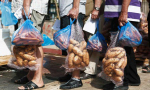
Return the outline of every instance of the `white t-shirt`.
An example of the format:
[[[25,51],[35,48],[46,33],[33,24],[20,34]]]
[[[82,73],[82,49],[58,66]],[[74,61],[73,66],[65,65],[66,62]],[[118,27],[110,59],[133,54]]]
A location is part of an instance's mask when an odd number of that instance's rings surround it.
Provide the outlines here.
[[[40,13],[41,14],[45,14],[46,15],[47,14],[48,6],[48,1],[50,0],[32,0],[31,6],[32,10],[34,10]]]
[[[59,4],[60,12],[60,17],[62,17],[68,14],[70,10],[71,10],[73,6],[73,1],[75,0],[58,0]],[[85,8],[86,0],[80,0],[79,11],[79,13],[85,14]]]

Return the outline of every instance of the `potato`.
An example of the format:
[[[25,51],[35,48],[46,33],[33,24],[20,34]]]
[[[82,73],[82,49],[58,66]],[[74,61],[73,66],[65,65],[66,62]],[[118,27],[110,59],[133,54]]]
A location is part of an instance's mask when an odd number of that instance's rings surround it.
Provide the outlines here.
[[[88,54],[87,50],[83,50],[83,61],[86,65],[87,67],[89,64],[89,52]]]
[[[15,60],[13,63],[13,64],[18,66],[18,64]]]
[[[72,45],[74,44],[69,44],[68,48],[68,52],[72,52],[74,46]]]
[[[124,72],[120,69],[114,69],[115,74],[118,76],[122,77],[124,74]]]
[[[36,65],[38,63],[35,61],[29,61],[28,64],[30,67]]]
[[[115,68],[114,64],[111,63],[108,67],[106,67],[108,71],[110,71],[114,70],[114,66]]]
[[[85,41],[82,41],[80,44],[80,49],[81,51],[86,48],[87,44]]]
[[[112,79],[116,82],[121,82],[122,80],[122,78],[118,76],[114,75],[113,74]]]
[[[105,60],[107,59],[103,58],[102,63],[103,64],[107,61]]]
[[[122,51],[118,56],[117,54],[117,58],[121,58],[124,57],[126,52],[124,51]]]
[[[18,54],[16,57],[18,66],[23,66],[23,60]]]
[[[27,45],[25,49],[25,52],[27,52],[33,49],[35,49],[35,46],[31,45]]]
[[[122,52],[120,51],[110,51],[108,50],[107,54],[106,52],[106,57],[110,58],[114,58]]]
[[[77,40],[71,39],[70,40],[70,44],[71,44],[75,45],[79,43],[80,42],[75,41]]]
[[[123,51],[125,50],[121,47],[113,47],[115,48],[110,48],[110,51]]]
[[[81,62],[81,67],[86,67],[85,63],[83,62]]]
[[[75,54],[74,53],[70,53],[68,57],[68,62],[69,66],[72,66],[73,64],[73,60],[75,56]]]
[[[73,60],[73,63],[76,65],[81,65],[79,64],[83,61],[82,60],[79,56],[75,56]]]
[[[120,60],[117,58],[110,58],[107,60],[106,61],[104,64],[105,67],[109,65],[111,63],[116,63]]]
[[[118,68],[120,68],[124,62],[125,58],[121,58],[118,63],[117,63],[115,67]]]
[[[28,55],[32,55],[35,54],[35,50],[32,50],[27,52]]]
[[[36,60],[36,58],[30,55],[26,54],[22,53],[24,52],[19,52],[19,55],[23,58],[27,60],[33,61],[31,60]]]
[[[28,60],[24,60],[23,63],[24,66],[27,66],[28,64]]]
[[[70,68],[75,68],[75,65],[71,65],[73,66],[67,66]]]
[[[126,67],[127,63],[127,57],[125,55],[124,60],[124,61],[120,68],[123,69]]]
[[[81,50],[77,47],[75,47],[74,46],[73,51],[75,54],[80,56],[81,58],[83,55],[83,54]]]

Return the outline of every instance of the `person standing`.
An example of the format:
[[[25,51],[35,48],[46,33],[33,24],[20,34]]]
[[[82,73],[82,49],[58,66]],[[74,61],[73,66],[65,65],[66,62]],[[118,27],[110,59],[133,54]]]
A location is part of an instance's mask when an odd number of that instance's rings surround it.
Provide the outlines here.
[[[61,29],[66,27],[66,26],[70,25],[70,18],[74,19],[78,19],[80,26],[83,27],[84,23],[85,10],[85,6],[86,0],[59,0],[60,16],[61,17],[60,22],[60,27]],[[60,85],[60,89],[70,89],[80,87],[82,86],[82,82],[80,78],[80,70],[74,70],[72,73],[72,77],[71,79],[71,75],[60,78],[64,80],[63,81],[69,81],[64,84]],[[59,80],[61,81],[63,80]]]
[[[40,46],[36,46],[36,50],[37,62],[39,65],[38,69],[35,71],[29,71],[27,75],[28,76],[25,76],[18,80],[15,80],[15,83],[20,84],[26,84],[23,86],[18,87],[18,89],[23,90],[30,90],[38,88],[40,88],[44,87],[44,83],[42,77],[43,61],[43,50],[42,46],[38,45]],[[24,0],[23,3],[23,9],[24,7],[23,13],[22,11],[23,16],[25,15],[24,12],[25,9],[25,12],[27,15],[28,13],[31,5],[32,9],[31,21],[33,21],[33,25],[42,33],[42,28],[44,21],[45,15],[47,14],[48,0]]]
[[[83,74],[81,74],[80,78],[82,79],[86,79],[91,78],[96,76],[97,72],[97,66],[99,62],[100,54],[103,54],[96,51],[93,51],[89,50],[88,53],[89,51],[90,58],[90,62],[88,66],[86,68]],[[94,20],[99,19],[97,18],[102,17],[103,12],[104,8],[104,1],[102,0],[94,0],[94,7],[92,11],[91,12],[91,18]],[[93,35],[87,32],[83,32],[85,33],[85,40],[88,41],[88,39]],[[103,25],[101,23],[103,23],[103,18],[100,18],[100,22],[99,20],[100,24]],[[102,26],[101,27],[100,29],[99,27],[99,33],[101,30]]]
[[[114,32],[118,31],[118,26],[122,26],[129,21],[130,21],[136,28],[139,21],[140,23],[140,19],[141,9],[140,10],[141,2],[138,0],[106,0],[105,4],[104,15],[105,18],[109,18],[112,21],[111,30],[110,32]],[[112,83],[105,85],[103,87],[104,90],[128,90],[128,85],[139,86],[141,82],[140,83],[140,78],[137,72],[135,57],[134,52],[132,47],[124,47],[125,51],[126,49],[127,61],[127,65],[124,70],[124,78],[123,82],[124,80],[123,86],[117,87]]]

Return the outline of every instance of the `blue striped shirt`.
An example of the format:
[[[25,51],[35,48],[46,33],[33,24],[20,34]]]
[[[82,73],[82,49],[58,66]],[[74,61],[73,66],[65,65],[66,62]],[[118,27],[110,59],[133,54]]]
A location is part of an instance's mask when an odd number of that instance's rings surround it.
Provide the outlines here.
[[[106,0],[104,12],[104,17],[109,18],[119,17],[121,11],[122,5],[122,0]],[[140,5],[141,7],[141,2],[138,0],[131,0],[130,4],[128,8],[128,18],[126,18],[130,21],[140,22],[140,18],[141,10]]]

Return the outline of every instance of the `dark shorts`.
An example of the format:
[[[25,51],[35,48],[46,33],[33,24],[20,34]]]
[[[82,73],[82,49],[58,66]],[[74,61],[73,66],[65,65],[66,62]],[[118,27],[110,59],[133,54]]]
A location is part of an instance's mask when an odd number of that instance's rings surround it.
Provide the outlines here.
[[[66,26],[70,25],[70,17],[68,16],[65,16],[61,17],[60,23],[61,21],[60,26],[61,29],[66,27]],[[86,15],[79,13],[78,18],[79,24],[80,22],[81,27],[83,27],[84,23],[84,16]]]

